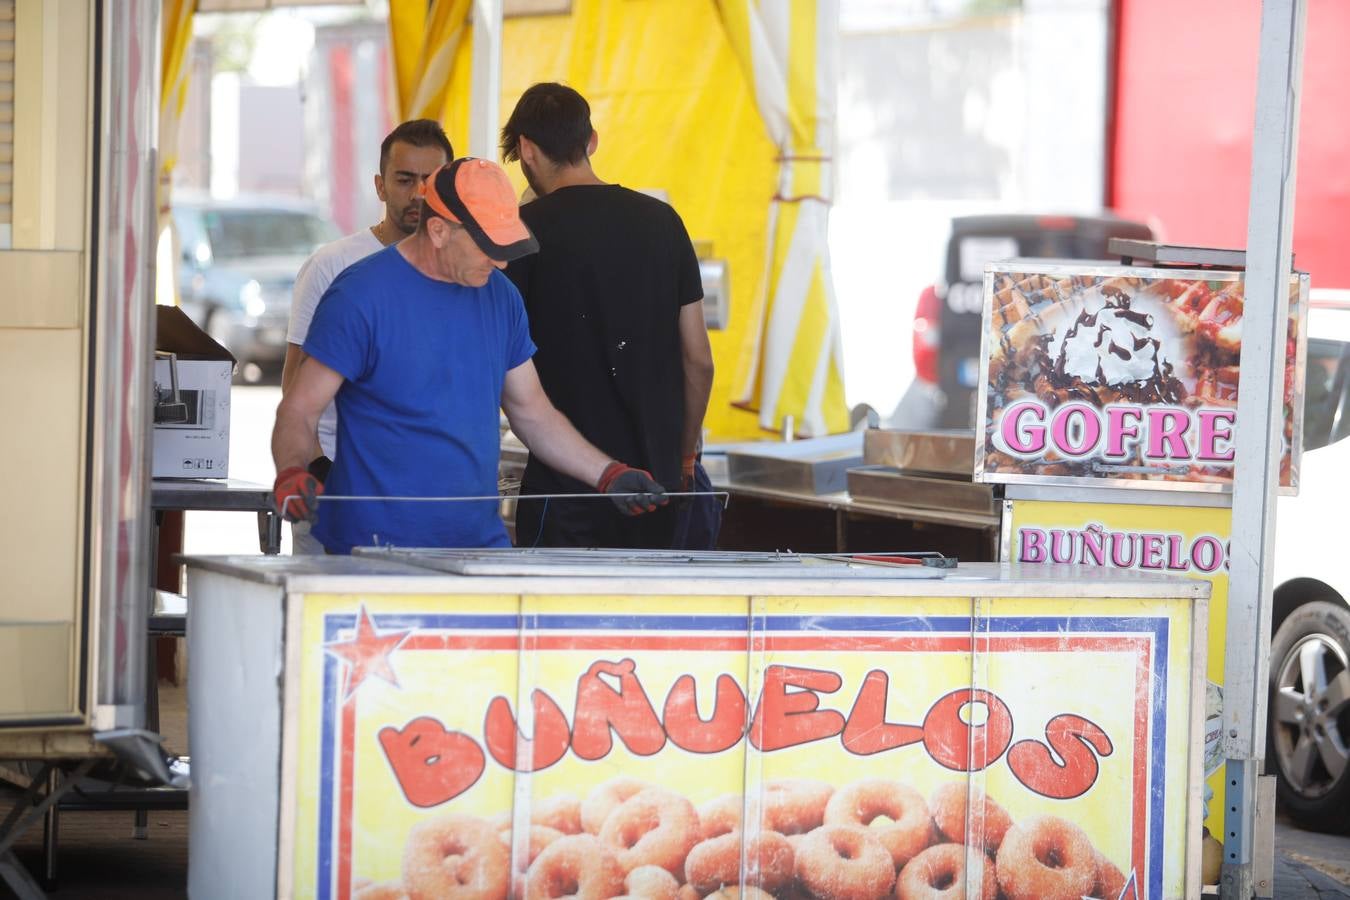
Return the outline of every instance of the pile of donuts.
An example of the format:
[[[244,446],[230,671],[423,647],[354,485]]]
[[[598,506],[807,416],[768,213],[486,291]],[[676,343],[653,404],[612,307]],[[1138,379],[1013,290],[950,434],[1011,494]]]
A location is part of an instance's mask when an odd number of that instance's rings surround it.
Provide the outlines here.
[[[728,795],[697,809],[684,796],[650,783],[621,776],[596,788],[583,799],[566,794],[533,804],[529,832],[513,831],[510,814],[489,820],[458,813],[419,822],[407,837],[400,882],[356,883],[353,900],[614,900],[918,900],[966,898],[967,845],[980,845],[979,868],[968,881],[979,884],[979,900],[1117,900],[1125,887],[1124,873],[1097,851],[1081,828],[1062,818],[1039,814],[1016,824],[1000,805],[964,783],[943,784],[927,798],[910,786],[891,780],[867,779],[838,788],[816,780],[769,781],[759,796]],[[760,824],[758,829],[741,830],[748,799]]]

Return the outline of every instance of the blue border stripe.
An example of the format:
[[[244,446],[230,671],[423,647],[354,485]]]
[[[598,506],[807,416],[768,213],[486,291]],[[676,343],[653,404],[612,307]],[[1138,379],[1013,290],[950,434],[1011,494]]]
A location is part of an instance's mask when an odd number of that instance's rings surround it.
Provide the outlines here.
[[[548,630],[733,632],[749,630],[776,632],[865,632],[919,634],[970,634],[973,625],[970,617],[715,615],[588,615],[584,614],[520,615],[455,613],[447,614],[385,614],[371,617],[379,630],[426,628],[434,630],[519,630],[527,619],[531,629]],[[1153,711],[1148,744],[1149,798],[1147,896],[1162,896],[1166,726],[1169,620],[1163,617],[992,617],[983,618],[976,638],[1002,634],[1147,634],[1153,638]],[[336,720],[340,705],[337,695],[337,661],[330,656],[324,663],[318,874],[318,900],[329,899],[333,874],[333,794],[336,772]],[[337,640],[342,630],[355,627],[356,614],[325,614],[323,631],[325,642]]]
[[[1168,670],[1169,631],[1166,619],[1161,619],[1161,625],[1155,632],[1153,670],[1155,674],[1153,684],[1154,725],[1151,746],[1152,754],[1150,784],[1151,805],[1150,822],[1149,896],[1163,897],[1163,835],[1165,784],[1166,710],[1166,690]]]
[[[323,677],[322,745],[321,756],[321,785],[319,827],[318,875],[316,882],[318,900],[328,900],[332,886],[331,881],[334,870],[332,855],[333,806],[332,787],[336,778],[335,755],[336,702],[337,662],[332,656],[326,656]],[[354,622],[355,617],[348,617]]]

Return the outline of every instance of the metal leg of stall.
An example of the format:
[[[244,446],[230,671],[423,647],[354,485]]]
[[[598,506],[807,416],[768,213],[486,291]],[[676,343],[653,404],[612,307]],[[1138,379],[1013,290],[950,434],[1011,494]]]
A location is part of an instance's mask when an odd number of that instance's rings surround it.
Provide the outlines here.
[[[17,900],[45,900],[46,895],[24,866],[17,859],[10,850],[0,854],[0,879],[10,890]]]
[[[1227,900],[1245,900],[1270,893],[1270,883],[1262,888],[1256,873],[1273,871],[1273,809],[1260,810],[1260,771],[1264,756],[1272,593],[1271,565],[1282,413],[1283,369],[1297,151],[1297,137],[1307,0],[1264,0],[1261,23],[1246,259],[1247,267],[1239,398],[1236,417],[1244,426],[1235,436],[1235,465],[1230,590],[1228,599],[1223,719],[1226,777],[1221,894]]]
[[[145,808],[138,808],[134,810],[133,829],[133,839],[138,840],[148,840],[148,810]]]
[[[42,874],[42,887],[48,891],[55,890],[57,873],[60,817],[60,803],[53,803],[48,809],[44,818]],[[57,779],[58,773],[54,770],[48,773],[47,788],[49,796],[56,790],[58,783]]]
[[[44,765],[30,781],[23,795],[0,826],[0,878],[16,896],[24,900],[45,897],[42,889],[12,853],[12,844],[39,819],[46,819],[57,803],[93,767],[95,759],[89,758],[81,761],[69,775],[63,777],[58,769],[49,763]],[[38,800],[45,786],[45,796]]]
[[[147,669],[145,727],[147,731],[158,733],[160,725],[159,717],[157,636],[152,634],[148,641],[147,650]],[[132,837],[136,840],[148,840],[148,807],[141,806],[134,809]]]
[[[281,517],[269,511],[259,511],[257,515],[260,549],[265,555],[276,555],[280,554],[282,521]]]

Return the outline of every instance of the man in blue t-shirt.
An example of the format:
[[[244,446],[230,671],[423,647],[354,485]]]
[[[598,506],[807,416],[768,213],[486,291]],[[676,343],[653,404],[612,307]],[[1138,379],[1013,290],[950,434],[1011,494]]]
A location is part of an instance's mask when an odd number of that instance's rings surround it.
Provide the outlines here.
[[[458,502],[399,499],[423,497],[496,497],[499,450],[499,409],[504,410],[516,435],[550,466],[607,492],[623,511],[634,516],[665,504],[664,489],[645,472],[612,460],[585,440],[547,398],[531,359],[535,351],[520,294],[500,271],[506,262],[537,250],[537,244],[520,219],[511,184],[499,166],[487,160],[463,158],[441,167],[427,179],[418,228],[413,235],[351,266],[335,279],[320,302],[302,349],[306,357],[278,408],[271,448],[278,471],[273,497],[286,519],[315,519],[312,533],[330,553],[349,553],[352,547],[381,544],[409,547],[509,547],[495,499]],[[320,414],[335,397],[338,410],[337,455],[327,482],[322,485],[306,470]],[[326,491],[334,496],[372,498],[321,504],[316,499]]]

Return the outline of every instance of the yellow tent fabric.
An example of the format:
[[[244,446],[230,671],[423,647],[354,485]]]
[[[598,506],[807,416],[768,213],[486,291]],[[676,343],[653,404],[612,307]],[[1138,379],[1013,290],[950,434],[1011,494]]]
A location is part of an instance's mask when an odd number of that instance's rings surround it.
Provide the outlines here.
[[[815,436],[848,430],[848,416],[843,387],[839,312],[832,290],[828,249],[828,212],[831,201],[839,11],[837,0],[718,0],[717,8],[729,40],[751,85],[767,132],[778,149],[778,186],[769,215],[768,273],[752,314],[755,322],[733,378],[734,401],[758,412],[761,426],[779,429],[790,415],[798,435]]]
[[[390,0],[391,43],[399,110],[404,120],[416,118],[440,118],[452,80],[452,65],[469,30],[468,19],[472,0],[399,0]]]
[[[429,7],[428,0],[388,0],[389,12],[390,55],[393,72],[394,105],[401,115],[409,105],[418,79],[418,64],[425,37]]]
[[[192,26],[196,0],[163,0],[161,19],[161,62],[159,159],[162,183],[177,163],[177,137],[178,127],[187,97],[189,69],[186,63],[192,36]]]
[[[762,294],[769,208],[777,187],[777,149],[768,138],[753,95],[711,0],[575,0],[571,15],[506,18],[503,29],[501,115],[503,123],[526,87],[541,81],[565,81],[588,98],[600,143],[593,162],[600,177],[635,189],[663,189],[695,240],[711,241],[713,254],[729,262],[731,291],[729,328],[710,333],[718,372],[705,424],[713,441],[764,438],[757,415],[732,404],[732,375],[761,324],[753,316],[754,298]],[[467,147],[471,38],[458,43],[441,118],[455,147]],[[510,170],[520,190],[525,182],[514,165]]]
[[[171,202],[172,172],[177,163],[179,126],[186,101],[190,69],[186,61],[192,37],[192,24],[197,0],[163,0],[161,12],[161,76],[159,112],[157,203],[159,230],[172,229],[170,214]],[[176,279],[171,271],[159,273],[156,295],[178,304]],[[177,236],[171,232],[170,243],[171,258],[177,259]]]

